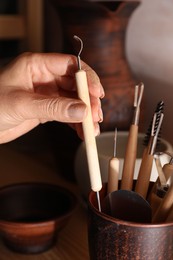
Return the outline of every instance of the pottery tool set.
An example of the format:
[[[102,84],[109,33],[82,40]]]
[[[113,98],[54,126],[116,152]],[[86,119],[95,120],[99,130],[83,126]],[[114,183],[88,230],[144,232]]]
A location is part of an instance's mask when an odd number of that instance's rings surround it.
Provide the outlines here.
[[[80,55],[83,48],[83,41],[77,36],[73,36],[80,44],[80,50],[77,57],[78,70],[75,74],[78,94],[79,98],[88,106],[88,115],[82,124],[84,136],[91,188],[96,194],[97,203],[99,211],[110,215],[113,217],[134,222],[149,223],[157,223],[169,221],[173,221],[173,155],[170,155],[170,162],[162,167],[159,157],[160,153],[156,153],[156,149],[159,139],[160,131],[164,115],[163,110],[164,104],[162,100],[158,103],[144,141],[145,145],[143,152],[142,159],[138,175],[137,180],[134,180],[134,171],[137,153],[138,137],[138,128],[140,113],[140,107],[144,90],[144,85],[141,83],[135,87],[134,94],[134,115],[132,123],[130,127],[129,132],[124,159],[124,162],[121,181],[119,181],[119,160],[116,151],[118,149],[117,144],[117,129],[115,129],[113,157],[109,161],[107,193],[100,201],[100,191],[102,188],[102,183],[98,155],[96,141],[94,131],[88,87],[87,83],[86,72],[81,68]],[[155,162],[158,173],[158,177],[155,183],[151,183],[150,180],[153,162]]]

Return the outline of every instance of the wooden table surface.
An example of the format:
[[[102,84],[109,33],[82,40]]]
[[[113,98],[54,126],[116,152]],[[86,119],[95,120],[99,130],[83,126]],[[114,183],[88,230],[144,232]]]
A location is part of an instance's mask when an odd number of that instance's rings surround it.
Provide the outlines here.
[[[38,161],[25,154],[25,155],[10,148],[3,145],[0,148],[0,186],[12,183],[16,183],[25,181],[39,181],[57,184],[65,187],[74,192],[77,196],[78,200],[78,204],[75,210],[68,223],[63,230],[60,231],[58,238],[57,243],[53,248],[46,252],[40,254],[32,255],[21,254],[10,251],[3,243],[2,238],[0,241],[0,260],[66,260],[85,260],[89,259],[88,251],[87,238],[87,211],[85,207],[80,202],[80,193],[78,188],[75,183],[69,182],[58,175],[57,170],[53,166],[47,165],[44,162]]]

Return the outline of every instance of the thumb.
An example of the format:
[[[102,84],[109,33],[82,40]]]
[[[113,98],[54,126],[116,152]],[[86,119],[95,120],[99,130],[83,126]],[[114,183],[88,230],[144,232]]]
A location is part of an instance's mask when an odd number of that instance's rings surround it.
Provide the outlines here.
[[[75,123],[82,122],[85,117],[86,117],[87,113],[87,108],[86,106],[81,100],[63,97],[52,97],[33,93],[29,95],[25,93],[25,104],[24,101],[19,103],[21,103],[20,114],[22,113],[24,118],[29,119],[37,118],[39,119],[43,119],[47,121],[51,121],[55,120],[60,122]],[[27,98],[27,103],[26,101]]]

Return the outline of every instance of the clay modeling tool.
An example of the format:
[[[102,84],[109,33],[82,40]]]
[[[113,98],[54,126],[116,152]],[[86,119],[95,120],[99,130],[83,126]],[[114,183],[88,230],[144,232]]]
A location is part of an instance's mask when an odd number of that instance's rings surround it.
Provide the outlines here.
[[[142,223],[151,223],[152,216],[152,212],[150,204],[141,196],[137,193],[133,191],[129,190],[118,190],[111,193],[110,193],[103,199],[102,204],[102,212],[112,217],[127,221],[137,222]]]
[[[162,100],[157,103],[157,105],[154,114],[157,114],[155,125],[153,130],[152,128],[153,122],[153,117],[152,120],[150,123],[145,136],[144,138],[144,142],[143,143],[145,148],[144,149],[143,155],[142,157],[143,159],[141,160],[143,160],[148,156],[144,154],[146,153],[146,154],[148,153],[148,149],[150,149],[151,144],[153,140],[153,136],[155,135],[157,129],[161,114],[163,113],[164,109],[164,103]],[[158,177],[158,181],[156,181],[151,190],[149,196],[148,194],[148,198],[149,202],[154,197],[155,200],[159,199],[160,202],[160,200],[155,193],[156,193],[156,186],[158,183],[159,179]],[[160,143],[160,130],[157,138],[156,149],[157,150],[159,149]],[[149,167],[148,168],[152,167],[152,166],[152,156],[150,161],[149,161],[151,164],[147,166]],[[150,132],[153,131],[153,134]],[[149,157],[148,158],[149,160]],[[152,208],[153,210],[153,207]]]
[[[119,172],[119,160],[116,156],[117,137],[117,128],[115,129],[114,144],[114,154],[112,158],[111,158],[109,162],[108,177],[108,185],[107,192],[108,194],[116,190],[118,190],[118,186]]]
[[[118,218],[122,220],[137,222],[142,223],[151,223],[151,215],[152,217],[151,207],[147,201],[137,193],[133,191],[129,190],[118,190],[118,175],[119,163],[117,160],[116,156],[116,152],[114,150],[114,157],[110,160],[112,161],[113,165],[110,169],[111,175],[110,182],[114,183],[113,187],[109,188],[107,196],[103,199],[102,204],[102,212],[103,212],[113,217]],[[114,149],[116,149],[116,130],[115,133],[115,144]],[[109,185],[109,177],[108,179],[108,187]],[[114,162],[114,158],[116,159]]]
[[[128,190],[132,190],[134,173],[135,163],[136,159],[137,147],[138,131],[138,127],[140,111],[140,106],[143,94],[144,88],[144,86],[142,82],[141,84],[136,86],[135,89],[134,108],[135,106],[134,116],[132,124],[130,127],[128,139],[126,149],[124,161],[122,176],[121,189]]]
[[[153,186],[153,187],[149,196],[150,206],[151,204],[152,210],[152,211],[153,216],[155,212],[159,206],[163,198],[168,190],[169,186],[167,183],[167,181],[164,173],[162,167],[160,159],[159,154],[155,154],[154,157],[157,170],[159,178],[158,176],[158,178]]]
[[[163,170],[164,174],[167,181],[170,177],[172,180],[173,176],[173,155],[171,153],[167,152],[165,152],[166,154],[170,156],[170,160],[169,163],[165,164],[164,163]]]
[[[159,175],[158,180],[159,184],[158,184],[161,188],[161,189],[167,186],[167,180],[163,171],[159,156],[160,155],[156,154],[154,156],[156,166],[158,173],[158,177]]]
[[[166,223],[171,222],[173,222],[173,206],[172,206],[165,221]]]
[[[154,132],[154,135],[157,129],[157,126],[160,119],[160,117],[163,112],[164,115],[164,100],[163,102],[162,100],[158,102],[154,113],[158,114],[157,115],[155,127]],[[149,144],[149,140],[151,143],[151,132],[152,128],[153,118],[152,119],[147,130],[146,134],[144,138],[144,142],[143,143],[146,148]],[[161,129],[160,129],[157,140],[156,149],[156,151],[159,150],[160,140],[161,133]]]
[[[169,188],[160,205],[156,211],[153,217],[152,222],[154,223],[158,223],[165,222],[165,221],[168,217],[171,211],[171,209],[173,206],[173,182],[172,182]]]
[[[162,200],[169,188],[170,183],[173,181],[173,156],[170,152],[166,151],[168,152],[163,152],[166,154],[171,158],[169,162],[169,163],[164,164],[162,168],[161,162],[160,162],[156,164],[159,173],[160,170],[160,173],[158,178],[152,188],[151,193],[149,196],[149,200],[152,208],[152,213],[154,214],[158,208]],[[173,220],[173,211],[172,213],[172,217],[170,213],[170,215],[167,221],[172,218]],[[163,153],[159,153],[162,154],[164,154]]]
[[[73,37],[80,42],[80,50],[77,57],[78,65],[78,70],[75,75],[77,87],[78,95],[81,100],[86,104],[88,109],[88,113],[86,117],[82,123],[83,131],[84,135],[84,139],[86,147],[86,151],[88,164],[91,187],[91,188],[95,193],[96,191],[99,212],[101,209],[100,198],[99,191],[101,190],[102,186],[101,176],[97,148],[95,136],[94,132],[94,128],[92,116],[90,100],[88,87],[86,73],[85,71],[81,69],[81,66],[80,55],[83,48],[83,43],[81,39],[77,36]]]
[[[152,167],[154,156],[154,154],[157,142],[157,139],[160,129],[163,119],[163,114],[162,112],[160,116],[159,114],[159,120],[157,120],[157,113],[155,113],[153,118],[151,134],[150,140],[148,144],[148,145],[144,151],[140,168],[139,172],[138,177],[135,188],[135,191],[145,198],[146,198],[150,181]],[[156,127],[157,125],[157,129]],[[155,130],[156,128],[156,132]]]

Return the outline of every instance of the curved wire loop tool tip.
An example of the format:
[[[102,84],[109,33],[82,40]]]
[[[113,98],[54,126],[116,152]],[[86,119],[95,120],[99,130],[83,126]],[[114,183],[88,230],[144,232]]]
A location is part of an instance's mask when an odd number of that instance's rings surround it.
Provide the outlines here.
[[[77,37],[79,36],[74,35],[74,39],[78,41],[79,43],[80,41],[80,49],[77,56],[78,68],[80,71],[81,69],[81,63],[80,56],[83,49],[83,40],[82,42],[81,38]]]

